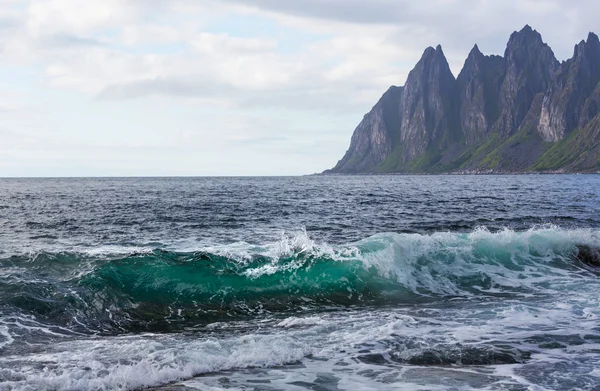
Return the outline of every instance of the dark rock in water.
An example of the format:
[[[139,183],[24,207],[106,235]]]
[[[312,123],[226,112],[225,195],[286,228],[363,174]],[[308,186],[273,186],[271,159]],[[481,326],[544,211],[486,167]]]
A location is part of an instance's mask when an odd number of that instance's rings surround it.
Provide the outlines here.
[[[435,349],[429,349],[406,358],[401,352],[391,355],[395,361],[412,365],[425,366],[464,365],[470,366],[487,365],[497,365],[523,363],[530,358],[530,353],[508,348],[490,347],[481,348],[475,347],[453,346],[442,346]]]
[[[511,35],[503,56],[485,56],[475,44],[457,78],[453,76],[440,46],[427,48],[402,87],[391,87],[354,131],[349,150],[333,169],[323,172],[327,174],[380,173],[501,173],[542,172],[600,172],[600,40],[593,32],[576,46],[572,58],[560,64],[539,33],[528,26]]]
[[[410,358],[407,362],[412,365],[417,365],[421,366],[430,365],[446,365],[455,364],[457,360],[456,359],[452,359],[444,354],[439,352],[430,351],[426,351],[419,355]]]
[[[388,361],[380,354],[364,354],[357,357],[360,361],[366,364],[373,365],[384,365],[388,363]]]
[[[592,247],[587,245],[577,245],[578,252],[576,256],[578,260],[585,264],[589,266],[600,267],[600,248],[596,247]]]

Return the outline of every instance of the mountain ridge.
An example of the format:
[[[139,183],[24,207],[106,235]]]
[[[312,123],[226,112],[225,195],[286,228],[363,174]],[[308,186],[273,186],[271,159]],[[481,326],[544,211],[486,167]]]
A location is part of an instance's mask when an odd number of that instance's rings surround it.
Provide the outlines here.
[[[596,172],[600,172],[600,41],[594,32],[575,46],[572,59],[560,63],[537,31],[526,25],[523,29],[512,33],[503,56],[483,54],[475,43],[457,77],[452,74],[441,46],[428,47],[401,87],[391,86],[354,131],[349,148],[343,158],[325,174],[361,174],[394,173],[419,174],[454,173]]]

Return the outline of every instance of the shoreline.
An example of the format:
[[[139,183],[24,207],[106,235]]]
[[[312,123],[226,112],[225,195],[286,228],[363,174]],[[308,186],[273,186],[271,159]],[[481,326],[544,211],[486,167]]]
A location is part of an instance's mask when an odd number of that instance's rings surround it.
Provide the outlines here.
[[[421,173],[401,172],[372,173],[364,172],[347,173],[327,172],[309,174],[305,176],[392,176],[396,175],[401,176],[524,176],[547,175],[596,175],[600,174],[600,171],[586,172],[575,172],[553,171],[542,171],[538,172],[530,171],[515,172],[503,171],[483,171],[476,170],[472,171],[463,171],[449,172],[429,173],[425,172]]]

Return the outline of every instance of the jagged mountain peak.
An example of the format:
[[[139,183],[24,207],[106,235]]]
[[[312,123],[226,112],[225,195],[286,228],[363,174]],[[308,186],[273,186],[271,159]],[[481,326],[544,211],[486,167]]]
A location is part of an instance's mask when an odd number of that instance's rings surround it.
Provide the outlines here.
[[[538,31],[528,25],[511,34],[503,56],[484,55],[477,44],[473,46],[458,77],[453,76],[441,45],[428,47],[408,76],[404,87],[391,87],[357,127],[346,155],[330,173],[425,172],[517,172],[543,170],[564,170],[600,171],[600,39],[593,33],[575,47],[574,57],[560,64]],[[550,143],[562,141],[554,150]]]
[[[422,81],[417,82],[417,80],[427,79],[429,84],[430,83],[435,80],[443,84],[447,84],[449,80],[454,81],[454,76],[451,71],[450,67],[440,45],[438,45],[435,50],[433,47],[428,47],[424,52],[421,58],[413,70],[409,74],[405,86],[408,90],[415,88],[419,89],[422,87],[419,86]]]
[[[516,75],[524,70],[530,69],[536,73],[531,81],[538,86],[532,89],[537,93],[541,89],[545,89],[548,81],[560,64],[556,58],[551,48],[544,42],[540,33],[526,25],[523,29],[518,32],[513,32],[507,44],[504,56],[504,61],[506,62],[507,78],[515,77]]]
[[[600,95],[593,93],[600,80],[600,41],[595,33],[589,33],[587,40],[583,40],[575,46],[572,58],[561,64],[544,96],[538,130],[544,140],[551,142],[562,140],[565,136],[585,126],[599,111],[598,103]]]
[[[480,51],[480,50],[477,44],[475,44],[471,50],[468,57],[470,58],[471,57],[480,56],[484,54]]]
[[[506,47],[504,59],[504,73],[500,91],[499,108],[501,113],[495,125],[495,130],[504,136],[508,136],[518,131],[520,125],[525,118],[537,94],[545,92],[560,64],[549,46],[544,43],[540,34],[527,25],[521,30],[512,34]]]
[[[467,72],[471,71],[471,68],[476,67],[485,59],[485,55],[481,51],[476,43],[469,53],[462,70],[461,69],[461,74]]]
[[[541,35],[537,30],[533,30],[528,24],[522,30],[513,32],[509,39],[504,55],[507,61],[511,61],[515,55],[522,55],[535,49],[542,50],[546,52],[554,58],[554,54],[551,49],[543,40]]]
[[[430,46],[425,49],[421,58],[429,57],[434,55],[435,51],[435,49],[431,46]]]
[[[502,57],[496,56],[485,56],[480,50],[477,44],[473,46],[457,79],[457,87],[459,106],[458,117],[464,141],[468,145],[474,145],[486,136],[491,125],[498,116],[497,99],[501,79],[504,73],[503,68],[504,63]]]
[[[424,52],[421,58],[421,60],[435,59],[442,59],[446,62],[446,58],[441,46],[442,45],[438,45],[434,48],[431,46],[427,47]]]
[[[514,31],[511,35],[509,41],[528,39],[543,41],[540,33],[527,24],[519,31]]]
[[[576,59],[583,56],[589,55],[596,56],[600,55],[600,41],[597,35],[591,32],[590,32],[588,36],[587,40],[583,40],[575,46],[573,58]]]
[[[497,63],[496,62],[503,60],[503,56],[493,55],[486,55],[482,52],[476,43],[469,53],[466,60],[461,73],[463,73],[475,64],[479,64],[485,61]]]

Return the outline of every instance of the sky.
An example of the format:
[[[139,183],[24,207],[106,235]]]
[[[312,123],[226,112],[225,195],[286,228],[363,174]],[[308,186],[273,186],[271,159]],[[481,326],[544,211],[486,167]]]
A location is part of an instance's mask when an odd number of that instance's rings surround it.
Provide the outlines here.
[[[426,0],[101,0],[0,0],[0,177],[43,176],[163,176],[298,175],[315,173],[333,167],[348,148],[353,129],[390,85],[402,85],[427,46],[441,45],[456,76],[475,42],[485,54],[502,54],[510,33],[528,24],[539,31],[561,61],[571,57],[574,45],[593,31],[600,33],[600,3],[596,0]]]

